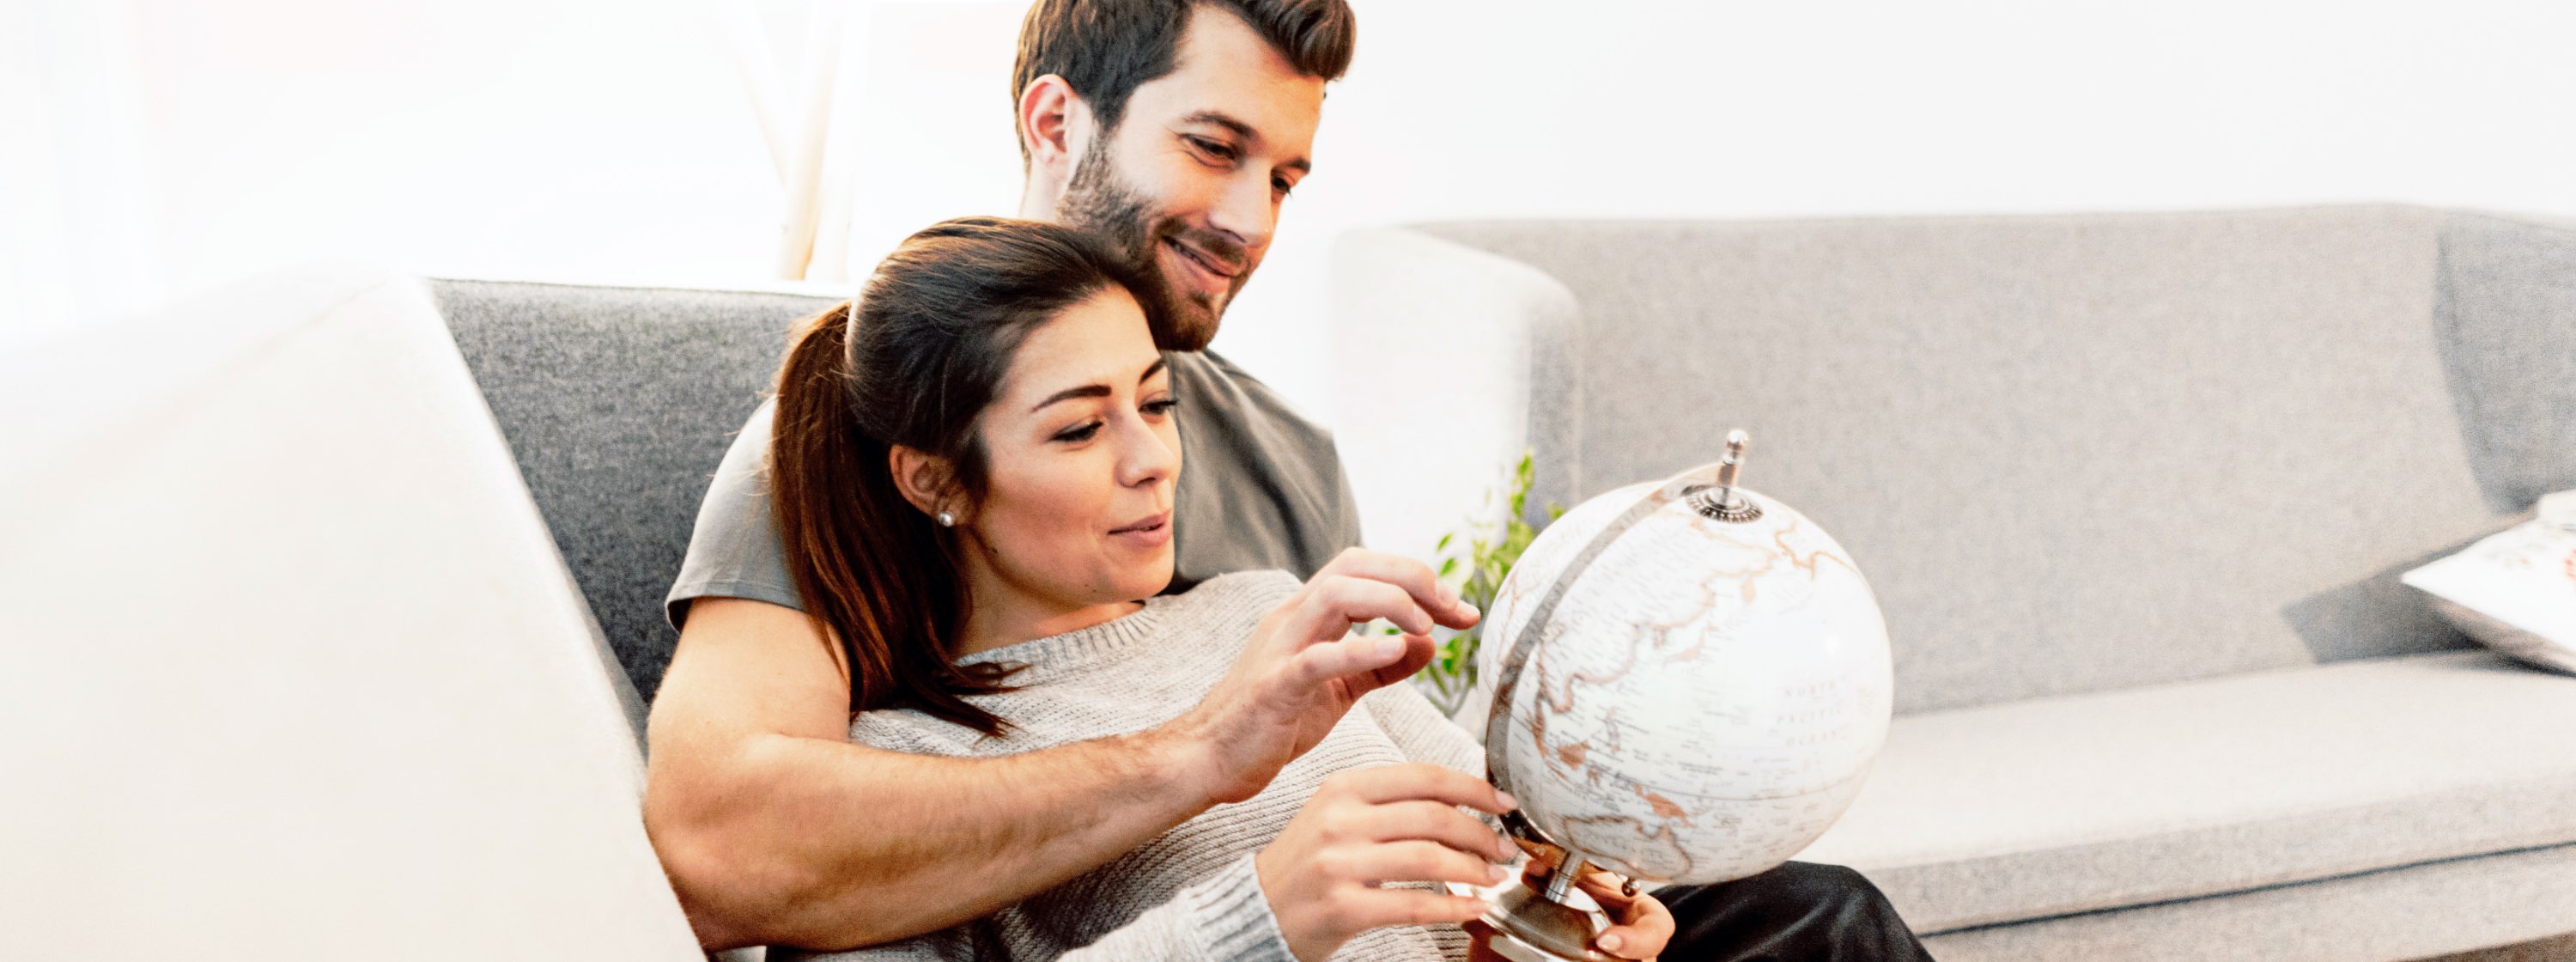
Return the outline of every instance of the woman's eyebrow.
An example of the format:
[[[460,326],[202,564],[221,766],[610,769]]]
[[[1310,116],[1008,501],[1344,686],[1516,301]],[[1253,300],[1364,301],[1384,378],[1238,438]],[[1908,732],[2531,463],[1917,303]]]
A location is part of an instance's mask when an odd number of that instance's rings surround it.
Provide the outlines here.
[[[1066,389],[1051,395],[1031,408],[1032,413],[1062,401],[1086,398],[1106,398],[1113,393],[1107,385],[1095,383]],[[1166,360],[1159,358],[1149,365],[1138,379],[1140,383],[1150,379],[1165,368]]]
[[[1031,408],[1032,413],[1063,401],[1084,398],[1104,398],[1111,395],[1111,389],[1107,386],[1099,383],[1066,389],[1055,393]]]

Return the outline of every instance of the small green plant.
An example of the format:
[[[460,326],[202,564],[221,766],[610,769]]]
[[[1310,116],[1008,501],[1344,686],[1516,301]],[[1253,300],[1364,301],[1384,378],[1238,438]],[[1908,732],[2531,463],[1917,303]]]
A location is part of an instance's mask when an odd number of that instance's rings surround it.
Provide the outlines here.
[[[1437,574],[1456,589],[1466,601],[1489,613],[1503,580],[1541,529],[1525,521],[1526,502],[1534,478],[1533,453],[1525,449],[1502,488],[1503,511],[1494,518],[1496,491],[1489,489],[1478,520],[1445,535],[1435,544]],[[1454,715],[1477,682],[1477,652],[1485,622],[1456,633],[1443,630],[1436,657],[1414,677],[1444,714]],[[1565,513],[1563,505],[1548,505],[1549,522]],[[1386,632],[1397,631],[1392,625],[1383,627]]]

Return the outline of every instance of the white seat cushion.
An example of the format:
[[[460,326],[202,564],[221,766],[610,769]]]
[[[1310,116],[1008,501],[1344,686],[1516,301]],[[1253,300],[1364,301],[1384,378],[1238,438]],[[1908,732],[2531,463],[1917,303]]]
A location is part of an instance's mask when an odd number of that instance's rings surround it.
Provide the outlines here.
[[[137,322],[98,327],[0,364],[0,659],[0,906],[12,959],[697,959],[702,957],[640,824],[641,762],[582,603],[454,346],[419,282],[370,272],[318,271],[273,277]]]
[[[2576,841],[2576,679],[2521,667],[2489,652],[2456,652],[2351,662],[2087,695],[2059,697],[1900,717],[1866,787],[1842,821],[1797,858],[1858,868],[1884,889],[1914,928],[1926,933],[2238,891],[2442,859]]]

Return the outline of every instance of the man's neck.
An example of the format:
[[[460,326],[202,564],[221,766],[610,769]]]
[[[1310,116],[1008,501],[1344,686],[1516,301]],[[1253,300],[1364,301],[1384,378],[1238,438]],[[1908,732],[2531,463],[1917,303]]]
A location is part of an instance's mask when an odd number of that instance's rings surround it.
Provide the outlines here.
[[[1055,222],[1059,198],[1057,192],[1047,190],[1033,179],[1024,185],[1023,193],[1016,216],[1021,219],[1045,222]]]

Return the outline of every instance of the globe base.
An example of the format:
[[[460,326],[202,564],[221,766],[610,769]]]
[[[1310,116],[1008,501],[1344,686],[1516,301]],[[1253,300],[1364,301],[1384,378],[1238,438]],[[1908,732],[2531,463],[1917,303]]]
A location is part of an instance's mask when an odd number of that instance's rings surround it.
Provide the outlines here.
[[[1488,895],[1485,915],[1464,925],[1470,937],[1470,962],[1619,962],[1592,947],[1593,939],[1609,926],[1609,920],[1579,890],[1553,891],[1564,886],[1550,885],[1550,891],[1540,891],[1516,881]],[[1568,903],[1580,900],[1585,906]]]

